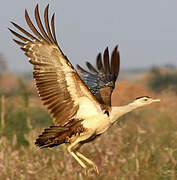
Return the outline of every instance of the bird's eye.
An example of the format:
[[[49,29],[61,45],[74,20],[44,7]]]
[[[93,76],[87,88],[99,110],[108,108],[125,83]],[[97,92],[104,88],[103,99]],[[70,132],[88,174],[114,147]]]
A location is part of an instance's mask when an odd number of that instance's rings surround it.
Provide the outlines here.
[[[149,99],[144,99],[144,101],[147,101]]]
[[[105,115],[106,113],[109,117],[109,111],[106,110],[104,113]]]

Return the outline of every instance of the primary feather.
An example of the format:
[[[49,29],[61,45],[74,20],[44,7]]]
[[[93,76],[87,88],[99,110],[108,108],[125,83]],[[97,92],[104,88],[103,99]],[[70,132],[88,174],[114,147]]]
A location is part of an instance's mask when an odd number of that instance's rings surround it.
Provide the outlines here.
[[[109,52],[108,48],[105,49],[103,57],[103,62],[102,59],[101,53],[99,53],[96,60],[97,64],[97,69],[96,69],[88,62],[86,62],[86,64],[88,68],[89,71],[87,71],[80,66],[78,64],[77,67],[78,71],[82,79],[91,91],[97,98],[99,101],[105,104],[110,106],[111,104],[111,96],[113,91],[115,87],[115,83],[117,79],[119,71],[120,65],[120,60],[119,53],[116,46],[113,51],[111,57],[111,62],[109,59]]]

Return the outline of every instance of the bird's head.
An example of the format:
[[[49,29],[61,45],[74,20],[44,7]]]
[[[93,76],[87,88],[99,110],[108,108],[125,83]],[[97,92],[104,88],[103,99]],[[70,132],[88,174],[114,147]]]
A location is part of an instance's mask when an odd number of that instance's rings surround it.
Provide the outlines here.
[[[160,100],[161,99],[156,99],[146,96],[141,96],[143,97],[139,97],[131,103],[127,105],[116,107],[112,107],[111,115],[110,118],[112,123],[114,123],[117,119],[123,115],[136,109],[140,107],[142,107],[150,104],[154,102],[159,102]]]
[[[136,100],[132,103],[135,105],[139,107],[147,105],[155,102],[159,102],[161,100],[159,99],[155,99],[147,96],[144,96],[136,98]]]

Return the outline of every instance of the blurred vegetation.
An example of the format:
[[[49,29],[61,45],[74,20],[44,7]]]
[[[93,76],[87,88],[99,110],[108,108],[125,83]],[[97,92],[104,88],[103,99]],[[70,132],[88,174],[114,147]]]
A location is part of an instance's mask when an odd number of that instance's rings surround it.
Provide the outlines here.
[[[52,124],[52,122],[51,118],[47,112],[47,111],[40,107],[30,107],[29,104],[29,98],[31,94],[27,88],[27,87],[24,81],[20,78],[18,78],[18,86],[19,86],[15,93],[12,94],[7,98],[4,100],[8,102],[6,103],[5,101],[5,111],[4,116],[5,122],[5,126],[1,132],[1,135],[5,136],[8,140],[12,143],[14,135],[16,136],[17,140],[17,147],[21,146],[29,146],[29,142],[28,141],[25,137],[30,131],[30,129],[34,128],[38,128],[45,127]],[[18,97],[20,99],[19,102],[19,106],[17,106],[17,101],[16,103],[17,97],[15,100],[11,100],[12,96]],[[1,103],[2,99],[0,101],[0,112],[2,111],[2,107]],[[0,117],[0,121],[1,123],[1,119]]]
[[[20,107],[16,107],[16,102],[13,101],[11,102],[6,103],[6,99],[4,100],[5,102],[5,108],[4,106],[5,112],[4,118],[5,120],[5,126],[1,132],[3,136],[7,137],[7,138],[11,143],[15,134],[16,138],[17,138],[17,147],[21,145],[28,146],[29,144],[24,135],[28,133],[30,128],[30,122],[28,110],[29,106],[29,94],[25,84],[22,80],[22,79],[19,78],[18,80],[19,88],[16,95],[21,97],[22,102],[22,106]]]
[[[5,113],[4,117],[5,121],[5,126],[2,131],[1,134],[6,137],[11,143],[13,140],[13,136],[15,135],[17,139],[17,147],[21,146],[21,145],[25,146],[29,146],[29,142],[28,141],[25,137],[30,131],[31,128],[34,128],[41,127],[41,124],[43,124],[42,128],[43,127],[48,125],[52,122],[50,117],[49,115],[43,108],[39,107],[30,107],[29,104],[29,97],[31,93],[28,90],[26,85],[22,79],[18,77],[18,83],[19,87],[14,95],[14,96],[19,97],[20,100],[20,104],[18,108],[17,103],[15,100],[11,101],[8,100],[12,98],[10,97],[5,100],[9,103],[5,103]],[[0,105],[0,110],[2,109],[1,106],[1,102]]]
[[[3,55],[0,53],[0,75],[3,71],[4,73],[7,69],[7,64],[5,59]]]
[[[89,176],[85,176],[83,170],[75,160],[68,154],[63,145],[50,149],[36,150],[34,143],[36,137],[41,133],[42,129],[52,125],[51,117],[39,102],[39,98],[29,91],[27,84],[24,80],[18,78],[18,87],[16,91],[9,96],[5,96],[4,105],[4,113],[5,125],[2,129],[2,124],[1,122],[0,155],[0,179],[5,179],[38,180],[42,179],[47,180],[53,179],[68,180],[104,180],[163,180],[177,180],[177,120],[177,95],[169,90],[164,95],[162,90],[157,90],[158,96],[162,100],[160,104],[156,104],[139,109],[127,114],[119,119],[118,123],[116,124],[105,133],[93,142],[83,146],[80,151],[96,163],[100,171],[100,175],[96,175],[94,171],[89,172]],[[155,70],[149,82],[153,79],[165,75]],[[0,111],[2,116],[2,98],[0,98]],[[129,102],[128,95],[127,96],[122,98]],[[138,90],[134,89],[139,94]]]
[[[17,139],[17,145],[18,147],[22,145],[27,146],[29,145],[28,141],[25,139],[24,135],[28,133],[29,131],[29,129],[27,125],[26,118],[27,116],[25,111],[20,109],[17,109],[13,110],[11,109],[7,112],[9,113],[5,115],[6,125],[5,123],[5,128],[3,130],[3,135],[7,137],[8,141],[9,139],[11,143],[13,139],[13,136],[16,135]]]
[[[157,92],[160,92],[164,90],[169,89],[175,92],[176,94],[177,92],[177,73],[176,71],[169,73],[171,72],[164,73],[160,72],[160,69],[159,69],[155,67],[151,69],[152,76],[149,80],[148,84],[151,89]]]
[[[25,108],[29,108],[29,92],[26,85],[25,84],[21,78],[18,78],[18,82],[19,86],[18,92],[17,92],[21,97],[23,99]]]

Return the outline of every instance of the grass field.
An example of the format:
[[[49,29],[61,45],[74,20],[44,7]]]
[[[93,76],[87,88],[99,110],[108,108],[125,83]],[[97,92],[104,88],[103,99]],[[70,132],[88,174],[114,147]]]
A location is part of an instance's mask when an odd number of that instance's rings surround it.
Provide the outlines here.
[[[66,152],[64,145],[51,149],[38,150],[34,145],[35,139],[42,130],[52,123],[50,118],[40,104],[38,97],[30,97],[28,112],[24,109],[24,103],[19,96],[11,97],[5,99],[5,127],[1,128],[0,151],[0,179],[5,180],[90,180],[95,179],[100,180],[104,179],[109,180],[177,180],[177,95],[169,90],[162,91],[161,93],[155,93],[146,88],[142,83],[120,82],[117,86],[112,98],[114,105],[122,105],[131,102],[138,96],[147,95],[157,97],[161,99],[160,103],[151,105],[134,111],[120,118],[117,124],[116,124],[105,133],[93,142],[83,146],[80,151],[96,163],[100,171],[100,175],[97,175],[94,171],[90,171],[89,175],[85,177],[84,172],[77,162]],[[26,121],[24,113],[28,113],[27,116],[31,122],[30,126],[25,128],[15,124],[16,121],[23,123]],[[13,115],[14,121],[8,116]],[[24,142],[23,146],[18,142]]]

